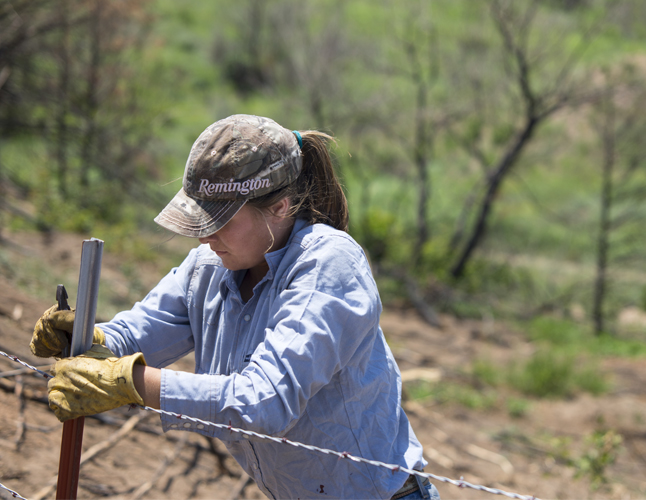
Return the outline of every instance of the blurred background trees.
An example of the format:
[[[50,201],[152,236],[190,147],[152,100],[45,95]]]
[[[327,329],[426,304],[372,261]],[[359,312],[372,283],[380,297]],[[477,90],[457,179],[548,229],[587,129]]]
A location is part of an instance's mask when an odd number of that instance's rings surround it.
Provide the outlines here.
[[[0,66],[6,76],[0,89],[0,127],[2,134],[1,154],[16,155],[16,167],[3,169],[3,188],[17,190],[34,203],[36,210],[32,217],[37,226],[43,228],[61,227],[63,220],[73,219],[71,228],[89,229],[96,218],[117,223],[124,215],[123,207],[127,197],[162,201],[151,196],[150,183],[158,174],[148,143],[155,135],[156,104],[152,99],[159,94],[152,75],[143,72],[139,62],[150,26],[151,16],[146,2],[63,0],[54,2],[25,0],[20,2],[6,1],[2,3]]]
[[[233,113],[264,114],[293,129],[321,129],[337,136],[336,158],[351,204],[351,232],[370,255],[385,301],[414,304],[432,322],[438,310],[460,315],[499,315],[523,319],[548,310],[569,317],[571,309],[584,310],[583,321],[597,332],[620,333],[614,319],[625,306],[643,307],[646,288],[644,241],[643,119],[646,4],[638,0],[486,0],[442,0],[399,2],[392,0],[215,0],[211,2],[174,2],[170,0],[0,0],[0,234],[22,229],[88,231],[109,241],[133,239],[156,230],[151,218],[180,187],[185,159],[193,140],[211,122]]]

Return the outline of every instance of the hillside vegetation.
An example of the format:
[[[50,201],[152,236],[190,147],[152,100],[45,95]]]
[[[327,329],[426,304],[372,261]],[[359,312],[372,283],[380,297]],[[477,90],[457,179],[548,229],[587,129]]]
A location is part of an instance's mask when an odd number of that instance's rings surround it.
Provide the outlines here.
[[[165,0],[97,2],[74,0],[61,2],[3,2],[0,77],[0,178],[3,197],[1,229],[77,230],[106,240],[108,246],[134,259],[151,258],[135,241],[156,228],[150,219],[180,186],[185,158],[192,142],[206,125],[233,112],[267,115],[291,128],[327,130],[337,137],[336,157],[351,205],[352,233],[367,250],[381,278],[386,301],[407,295],[401,276],[414,276],[420,293],[437,309],[464,315],[498,314],[519,318],[553,309],[565,315],[572,306],[584,312],[585,325],[600,333],[620,333],[614,318],[625,306],[643,307],[646,281],[639,270],[643,263],[643,116],[644,26],[638,21],[646,9],[640,1],[439,1],[429,2],[248,0],[180,3]]]
[[[35,299],[49,304],[56,282],[75,284],[81,239],[92,236],[105,240],[107,275],[103,275],[98,314],[107,318],[142,297],[197,242],[164,234],[151,220],[180,188],[185,162],[192,143],[208,124],[236,112],[268,116],[290,129],[327,131],[335,136],[334,155],[350,203],[350,231],[369,256],[387,312],[406,318],[412,309],[434,327],[423,339],[455,341],[451,321],[478,322],[478,328],[460,328],[464,365],[451,366],[448,384],[414,379],[406,388],[407,404],[456,408],[456,415],[498,411],[521,425],[539,399],[545,408],[580,397],[612,399],[618,390],[605,368],[633,370],[646,353],[646,65],[646,3],[641,0],[412,0],[221,0],[185,2],[163,0],[0,0],[0,277]],[[550,443],[548,455],[589,478],[594,491],[607,484],[606,469],[621,451],[619,430],[600,425],[589,431],[591,458],[579,450],[574,456],[566,443]],[[514,354],[494,360],[469,348],[475,344],[514,349]],[[398,340],[416,336],[407,330],[392,336],[383,328],[400,362],[411,356]],[[629,386],[636,401],[630,432],[643,430],[642,392]],[[428,355],[410,369],[447,362]],[[638,480],[631,491],[646,491]]]
[[[426,309],[429,318],[441,311],[467,317],[495,316],[522,322],[547,314],[582,332],[632,341],[645,340],[641,311],[646,301],[644,210],[646,171],[644,165],[645,97],[644,4],[638,1],[566,0],[409,2],[257,0],[193,3],[152,0],[98,2],[73,0],[37,2],[25,0],[2,3],[0,50],[0,188],[2,192],[0,235],[18,230],[75,231],[104,239],[108,249],[121,254],[125,265],[154,260],[159,252],[147,241],[157,231],[151,219],[180,186],[185,159],[192,142],[208,123],[235,112],[268,115],[290,128],[329,130],[337,139],[335,154],[351,206],[351,232],[369,254],[386,303],[410,303]],[[627,308],[637,313],[628,327],[616,319]]]

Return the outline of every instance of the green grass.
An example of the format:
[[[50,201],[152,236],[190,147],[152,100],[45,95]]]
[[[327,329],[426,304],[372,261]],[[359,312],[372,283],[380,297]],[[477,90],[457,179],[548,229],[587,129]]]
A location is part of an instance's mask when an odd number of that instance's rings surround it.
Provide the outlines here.
[[[491,388],[502,391],[511,389],[521,395],[537,398],[568,398],[578,393],[585,392],[595,395],[603,394],[609,390],[611,383],[609,376],[600,370],[596,361],[570,351],[544,346],[528,359],[523,361],[514,361],[506,365],[479,358],[473,362],[470,373],[474,387]],[[513,397],[507,400],[507,407],[510,414],[522,414],[525,410],[524,400]]]
[[[508,414],[513,418],[520,418],[524,417],[531,408],[531,404],[529,400],[523,398],[509,397],[506,400],[506,406]]]
[[[509,384],[524,394],[539,397],[550,397],[561,398],[572,395],[574,389],[573,378],[574,370],[571,358],[550,352],[539,352],[524,364],[514,368],[510,371],[508,380]]]
[[[646,343],[638,340],[622,338],[608,334],[597,336],[593,334],[590,327],[565,319],[556,318],[548,316],[541,316],[535,318],[528,323],[526,327],[530,339],[537,342],[561,348],[568,351],[585,352],[593,355],[606,356],[639,357],[646,356]]]
[[[599,395],[608,391],[610,384],[606,374],[600,372],[596,366],[559,351],[541,350],[528,360],[503,366],[483,360],[477,360],[473,363],[470,374],[471,382],[444,381],[439,383],[432,383],[423,381],[407,383],[405,387],[405,393],[409,399],[426,402],[432,401],[436,404],[447,404],[454,403],[473,410],[485,410],[503,407],[512,418],[521,418],[528,412],[531,405],[531,399],[564,399],[583,392]]]
[[[572,464],[576,470],[575,477],[590,476],[592,487],[596,489],[609,481],[606,471],[607,467],[615,463],[622,448],[623,437],[614,430],[599,430],[586,437],[586,449],[583,454],[572,461]]]
[[[302,47],[283,48],[272,24],[289,3],[266,2],[259,58],[267,67],[284,69],[268,87],[244,95],[225,76],[227,60],[246,57],[251,5],[226,0],[190,5],[169,0],[153,0],[150,35],[134,65],[136,78],[125,83],[140,86],[147,114],[135,113],[153,132],[152,142],[140,152],[152,156],[150,182],[170,198],[181,182],[163,185],[181,177],[192,141],[210,122],[236,112],[272,116],[289,128],[328,128],[338,137],[337,157],[350,204],[351,232],[376,261],[404,267],[409,265],[414,239],[419,184],[415,168],[415,98],[401,36],[418,37],[419,49],[437,55],[438,81],[429,87],[429,112],[434,119],[431,157],[427,166],[430,202],[426,216],[432,233],[415,274],[422,287],[435,282],[448,289],[433,305],[460,316],[481,318],[484,311],[498,319],[526,316],[549,305],[562,312],[573,302],[590,305],[599,194],[600,149],[582,109],[562,112],[540,126],[496,198],[484,243],[477,249],[463,279],[454,283],[447,274],[457,252],[448,248],[465,204],[484,175],[484,170],[442,123],[456,112],[451,131],[482,139],[478,145],[491,167],[500,158],[519,118],[501,61],[501,40],[483,5],[464,0],[439,0],[434,5],[347,0],[339,11],[321,0],[293,6],[313,46],[323,41],[327,25],[339,14],[351,49],[335,64],[311,60],[312,70],[335,73],[333,83],[319,87],[326,123],[314,123],[305,77],[291,67],[309,53]],[[26,229],[45,222],[66,230],[91,231],[106,241],[106,247],[132,262],[153,261],[157,254],[136,234],[150,229],[139,212],[157,211],[162,207],[125,208],[111,185],[93,193],[97,207],[82,209],[56,197],[51,169],[53,148],[44,134],[5,137],[0,146],[0,175],[10,177],[36,209],[36,224],[7,216],[7,227]],[[526,390],[553,393],[559,384],[547,389],[562,368],[557,360],[579,351],[594,356],[644,356],[646,345],[639,338],[593,337],[586,326],[540,316],[526,326],[531,340],[559,351],[550,368],[536,360],[521,369],[542,376],[544,388]],[[541,2],[529,41],[539,49],[562,48],[563,55],[581,39],[581,23],[605,17],[600,3],[585,2],[582,8],[569,11],[558,2]],[[609,26],[589,45],[582,63],[593,68],[642,53],[646,29],[626,15],[621,25]],[[626,305],[643,303],[644,283],[629,275],[646,264],[646,247],[637,235],[637,261],[632,267],[612,261],[612,269],[625,272],[614,280],[607,303],[609,318]],[[384,303],[401,301],[406,289],[392,280],[378,277]],[[532,74],[552,85],[555,67],[563,62],[556,57],[545,69],[533,68]],[[500,384],[503,377],[477,366],[475,375],[488,385]],[[467,108],[474,84],[482,85],[483,108]],[[622,9],[633,9],[635,21],[645,10],[637,0],[623,3]],[[426,39],[429,23],[438,35],[430,48]],[[41,102],[34,115],[49,116],[50,110]],[[577,373],[563,373],[578,388]],[[473,215],[465,221],[465,231],[473,224]],[[421,72],[429,73],[425,60]]]
[[[481,359],[477,359],[473,363],[471,370],[471,376],[477,381],[488,386],[497,386],[501,382],[503,377],[500,368],[492,363]]]
[[[406,393],[411,400],[426,402],[430,400],[438,404],[448,404],[455,403],[473,410],[485,410],[494,408],[497,402],[497,396],[494,391],[483,391],[475,389],[469,386],[451,382],[441,382],[436,384],[424,381],[406,383]]]

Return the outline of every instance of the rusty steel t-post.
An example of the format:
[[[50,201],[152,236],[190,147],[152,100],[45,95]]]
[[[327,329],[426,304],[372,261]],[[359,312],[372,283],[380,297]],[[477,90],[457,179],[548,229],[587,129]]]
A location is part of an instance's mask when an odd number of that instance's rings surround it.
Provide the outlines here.
[[[103,241],[95,238],[83,241],[80,272],[73,332],[68,355],[76,356],[85,352],[91,348],[95,321],[103,246]],[[84,422],[84,416],[65,422],[63,428],[56,495],[57,500],[77,499],[77,494]],[[59,303],[59,309],[64,308],[66,293],[60,285],[57,291],[57,299]]]

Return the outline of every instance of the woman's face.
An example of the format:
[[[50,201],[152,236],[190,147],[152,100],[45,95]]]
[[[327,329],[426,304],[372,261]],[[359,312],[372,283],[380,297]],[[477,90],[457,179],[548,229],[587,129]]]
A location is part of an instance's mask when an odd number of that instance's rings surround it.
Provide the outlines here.
[[[198,239],[203,244],[209,244],[210,248],[220,257],[225,267],[230,270],[240,270],[244,269],[257,270],[268,267],[264,257],[265,253],[279,249],[286,244],[293,225],[293,220],[281,217],[289,207],[289,201],[286,198],[271,208],[271,213],[263,212],[247,204],[228,222],[214,234]]]

